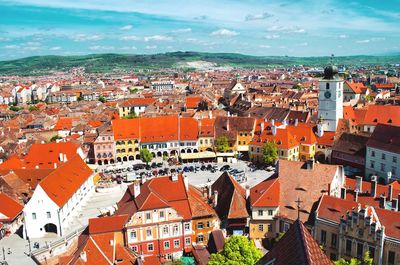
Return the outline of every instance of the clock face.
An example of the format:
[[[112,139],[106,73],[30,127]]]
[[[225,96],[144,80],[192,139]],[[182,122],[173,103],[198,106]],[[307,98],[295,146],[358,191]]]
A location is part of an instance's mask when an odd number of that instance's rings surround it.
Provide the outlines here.
[[[325,98],[329,99],[331,97],[331,93],[328,91],[326,91],[325,94],[324,93]]]

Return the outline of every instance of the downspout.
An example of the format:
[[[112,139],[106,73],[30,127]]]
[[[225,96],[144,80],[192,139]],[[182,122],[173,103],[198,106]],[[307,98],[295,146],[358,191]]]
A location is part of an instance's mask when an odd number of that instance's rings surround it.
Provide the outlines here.
[[[60,207],[57,211],[59,226],[60,232],[60,236],[62,236],[62,229],[60,217]]]

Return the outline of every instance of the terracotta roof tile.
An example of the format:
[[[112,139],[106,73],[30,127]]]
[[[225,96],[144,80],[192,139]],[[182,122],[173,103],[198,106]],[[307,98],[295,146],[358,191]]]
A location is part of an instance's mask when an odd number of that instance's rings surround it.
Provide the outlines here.
[[[16,201],[9,197],[9,196],[2,192],[0,192],[0,221],[3,222],[10,222],[16,218],[22,211],[23,210],[23,206]]]

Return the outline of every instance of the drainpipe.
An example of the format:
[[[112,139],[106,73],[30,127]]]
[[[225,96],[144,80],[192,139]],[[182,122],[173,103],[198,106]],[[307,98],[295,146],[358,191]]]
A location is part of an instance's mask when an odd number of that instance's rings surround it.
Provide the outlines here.
[[[58,219],[59,223],[60,237],[62,236],[62,230],[60,216],[60,207],[57,211]]]

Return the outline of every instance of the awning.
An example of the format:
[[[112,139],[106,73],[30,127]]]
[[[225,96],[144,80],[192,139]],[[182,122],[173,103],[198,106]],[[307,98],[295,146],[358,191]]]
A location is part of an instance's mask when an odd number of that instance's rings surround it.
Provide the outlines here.
[[[206,152],[190,153],[181,153],[181,159],[185,160],[190,159],[194,159],[211,158],[215,158],[216,156],[214,152],[208,151],[204,151]]]

